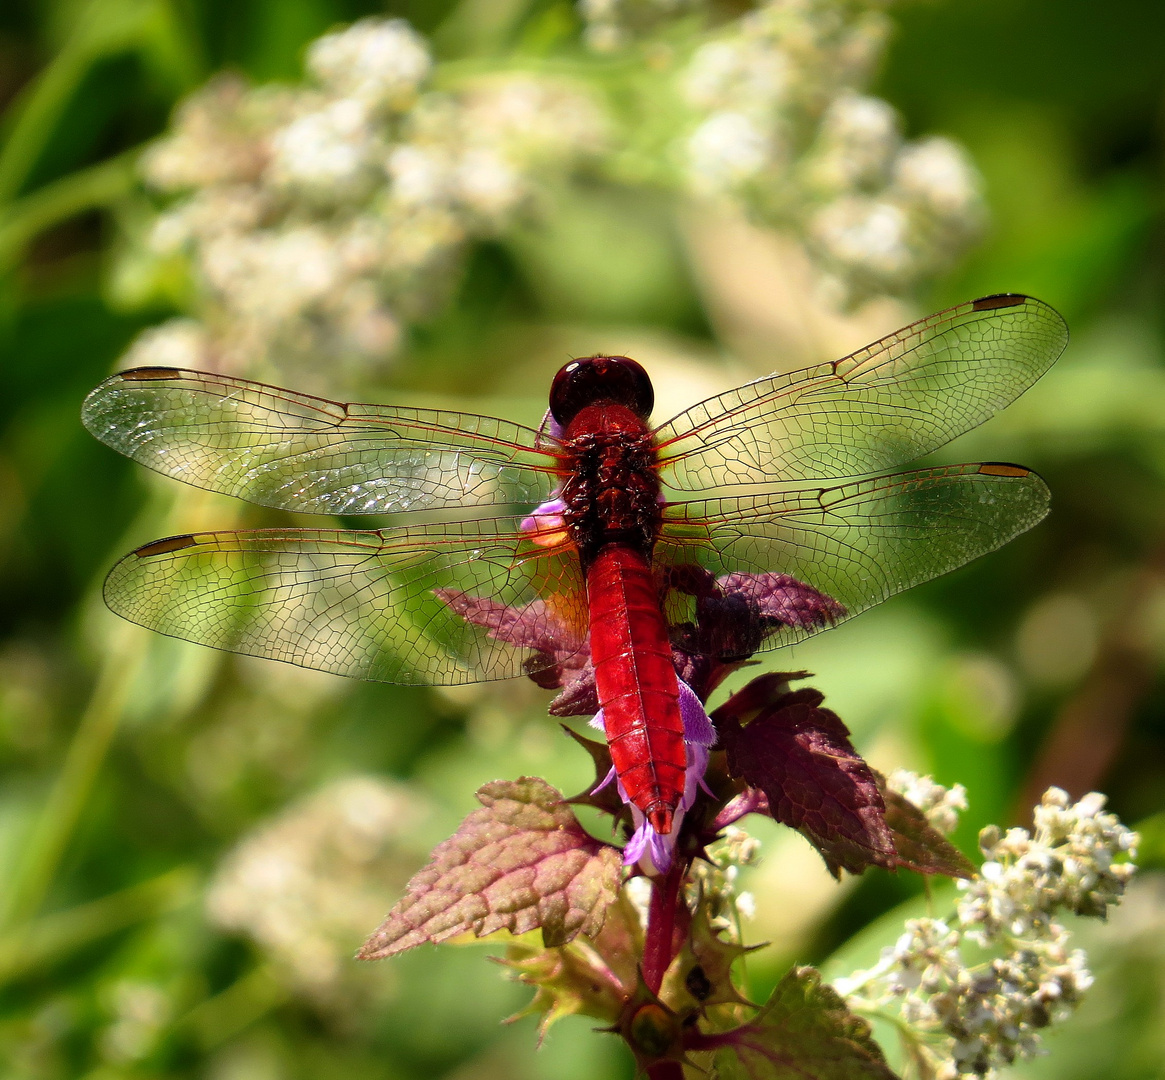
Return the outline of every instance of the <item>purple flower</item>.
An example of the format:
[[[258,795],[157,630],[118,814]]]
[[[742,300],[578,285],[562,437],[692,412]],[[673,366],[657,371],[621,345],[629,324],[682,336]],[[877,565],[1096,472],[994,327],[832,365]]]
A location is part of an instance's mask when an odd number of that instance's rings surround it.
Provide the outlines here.
[[[679,680],[679,702],[684,734],[687,761],[684,792],[674,814],[672,831],[666,835],[658,834],[639,808],[632,804],[613,769],[595,790],[600,790],[614,780],[619,794],[625,804],[629,804],[635,829],[624,850],[623,861],[625,865],[639,864],[644,873],[651,875],[666,874],[672,864],[675,847],[685,813],[694,803],[707,767],[710,747],[716,742],[716,732],[699,698],[687,684]],[[605,732],[601,708],[591,721],[591,725]]]
[[[522,520],[519,527],[521,532],[528,534],[531,541],[539,546],[548,547],[556,546],[569,540],[569,534],[565,518],[566,504],[560,497],[555,497],[541,504]]]

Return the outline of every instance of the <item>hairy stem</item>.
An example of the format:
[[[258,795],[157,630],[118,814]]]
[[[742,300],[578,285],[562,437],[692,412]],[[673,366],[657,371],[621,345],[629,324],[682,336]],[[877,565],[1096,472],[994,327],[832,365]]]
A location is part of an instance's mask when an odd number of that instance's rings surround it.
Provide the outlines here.
[[[659,991],[664,974],[673,957],[673,940],[680,885],[688,867],[686,863],[676,864],[666,875],[653,879],[644,951],[643,966],[644,979],[649,989],[655,994]]]

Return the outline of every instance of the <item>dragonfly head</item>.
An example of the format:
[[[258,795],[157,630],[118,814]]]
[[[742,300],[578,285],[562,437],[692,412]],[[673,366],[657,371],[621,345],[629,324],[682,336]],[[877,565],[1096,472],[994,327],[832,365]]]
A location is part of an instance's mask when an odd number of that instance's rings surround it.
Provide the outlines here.
[[[552,384],[549,401],[551,413],[557,423],[565,428],[581,410],[591,405],[608,402],[625,406],[643,420],[648,418],[654,405],[654,390],[646,370],[634,360],[620,356],[593,356],[573,360],[562,367],[556,375]]]

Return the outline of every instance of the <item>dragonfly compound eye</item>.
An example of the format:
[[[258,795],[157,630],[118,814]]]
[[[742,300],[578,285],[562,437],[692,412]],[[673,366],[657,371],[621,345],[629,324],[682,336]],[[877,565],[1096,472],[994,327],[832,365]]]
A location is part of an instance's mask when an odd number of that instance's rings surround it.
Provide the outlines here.
[[[645,421],[654,407],[654,392],[649,376],[642,366],[630,358],[619,356],[592,356],[571,361],[558,371],[551,388],[549,402],[552,415],[559,424],[565,426],[586,406],[606,401],[624,405]]]

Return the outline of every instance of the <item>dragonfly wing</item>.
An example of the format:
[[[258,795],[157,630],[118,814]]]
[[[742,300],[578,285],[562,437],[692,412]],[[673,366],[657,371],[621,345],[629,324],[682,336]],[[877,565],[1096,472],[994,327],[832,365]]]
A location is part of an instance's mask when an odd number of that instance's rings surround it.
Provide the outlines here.
[[[572,548],[536,548],[512,529],[512,519],[481,519],[374,531],[264,530],[192,534],[149,543],[124,557],[107,576],[105,599],[114,612],[149,629],[220,649],[264,657],[362,679],[407,684],[449,684],[509,677],[551,666],[552,661],[537,642],[578,643],[566,628],[586,625],[585,600],[577,556]],[[479,597],[522,614],[527,648],[507,643],[459,616],[437,590]]]
[[[858,480],[834,487],[780,491],[763,496],[716,499],[668,505],[655,555],[661,566],[695,565],[721,581],[728,575],[784,575],[842,605],[814,625],[767,627],[763,648],[777,648],[852,616],[908,588],[941,575],[995,549],[1039,522],[1047,513],[1050,495],[1042,479],[1023,467],[998,464],[966,464]],[[693,598],[672,590],[666,599],[669,621],[674,627],[690,626],[696,618]],[[747,578],[735,578],[736,585],[747,584]]]
[[[843,359],[796,372],[764,378],[693,406],[655,431],[666,484],[682,491],[707,491],[728,486],[867,475],[914,460],[987,420],[1031,386],[1063,351],[1067,341],[1067,325],[1051,307],[1030,297],[1010,294],[971,301],[923,319]]]
[[[447,507],[522,505],[542,502],[555,483],[553,455],[537,448],[535,430],[493,418],[453,412],[338,403],[223,375],[167,368],[140,368],[113,375],[87,397],[81,418],[99,440],[147,467],[190,484],[264,505],[299,512],[348,515],[396,512]]]

